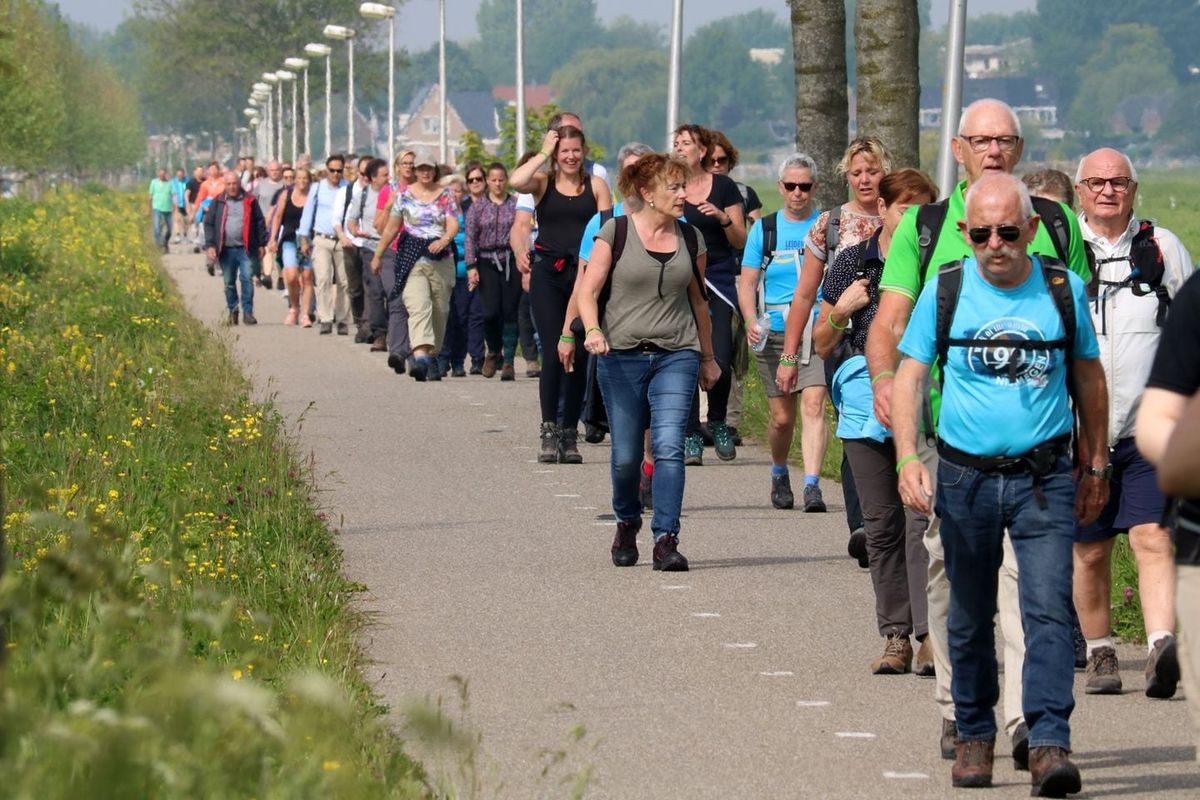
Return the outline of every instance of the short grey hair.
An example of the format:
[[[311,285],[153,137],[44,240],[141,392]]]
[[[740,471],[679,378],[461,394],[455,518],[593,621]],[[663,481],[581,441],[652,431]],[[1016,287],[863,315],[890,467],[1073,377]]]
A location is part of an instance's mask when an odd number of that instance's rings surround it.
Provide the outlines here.
[[[629,142],[622,146],[617,153],[617,165],[619,169],[629,157],[639,157],[655,152],[653,148],[641,142]]]
[[[976,111],[986,107],[998,108],[1006,112],[1010,117],[1015,133],[1018,137],[1022,136],[1021,120],[1011,106],[1000,100],[992,98],[984,98],[975,101],[966,107],[961,114],[958,129],[958,137],[966,136],[968,118]]]
[[[804,168],[809,170],[813,181],[817,181],[818,173],[817,166],[814,160],[805,153],[797,152],[784,159],[779,168],[778,172],[779,180],[782,181],[787,170],[794,168]]]
[[[1078,165],[1075,176],[1075,183],[1078,184],[1085,179],[1083,172],[1084,162],[1089,158],[1103,150],[1110,150],[1123,158],[1127,165],[1129,170],[1129,176],[1134,183],[1138,182],[1138,175],[1137,171],[1128,155],[1122,151],[1111,148],[1101,148],[1083,156]]]
[[[988,188],[995,184],[1006,183],[1009,190],[1016,193],[1019,198],[1023,221],[1029,220],[1034,214],[1031,197],[1028,188],[1020,179],[1008,174],[988,174],[972,183],[966,192],[964,200],[964,208],[969,209],[973,196],[982,188]]]

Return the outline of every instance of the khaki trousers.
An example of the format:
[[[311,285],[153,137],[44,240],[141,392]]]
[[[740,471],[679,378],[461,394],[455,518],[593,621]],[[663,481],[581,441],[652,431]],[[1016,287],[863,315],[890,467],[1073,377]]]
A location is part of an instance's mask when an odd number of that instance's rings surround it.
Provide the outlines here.
[[[1179,650],[1183,687],[1191,717],[1196,741],[1200,745],[1200,567],[1180,564],[1176,566],[1177,591],[1176,602],[1179,630]],[[1200,761],[1200,750],[1198,750],[1197,760]]]
[[[313,263],[318,323],[349,323],[349,296],[344,256],[340,243],[335,240],[317,236],[313,242]]]
[[[408,319],[410,346],[413,350],[424,347],[431,348],[433,356],[440,352],[446,328],[451,294],[455,280],[455,263],[451,256],[436,261],[423,258],[417,261],[409,274],[402,293],[402,300],[408,312]]]

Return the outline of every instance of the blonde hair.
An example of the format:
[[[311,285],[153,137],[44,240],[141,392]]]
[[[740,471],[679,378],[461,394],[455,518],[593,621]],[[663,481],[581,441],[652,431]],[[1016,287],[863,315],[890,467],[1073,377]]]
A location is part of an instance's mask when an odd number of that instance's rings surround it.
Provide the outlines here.
[[[892,167],[892,156],[880,139],[874,136],[860,136],[851,141],[843,156],[836,166],[834,171],[844,178],[849,171],[852,160],[859,155],[864,155],[874,160],[885,173],[890,172]]]

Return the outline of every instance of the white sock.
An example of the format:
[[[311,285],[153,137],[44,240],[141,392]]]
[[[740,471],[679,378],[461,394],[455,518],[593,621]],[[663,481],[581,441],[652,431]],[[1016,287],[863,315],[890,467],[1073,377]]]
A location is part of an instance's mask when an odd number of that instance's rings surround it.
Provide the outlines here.
[[[1107,636],[1099,639],[1086,639],[1087,649],[1087,657],[1090,659],[1096,649],[1103,647],[1113,648],[1114,644],[1112,638]]]
[[[1147,638],[1148,648],[1148,652],[1153,652],[1156,644],[1160,640],[1166,637],[1173,635],[1171,631],[1165,630],[1157,630],[1148,633]]]

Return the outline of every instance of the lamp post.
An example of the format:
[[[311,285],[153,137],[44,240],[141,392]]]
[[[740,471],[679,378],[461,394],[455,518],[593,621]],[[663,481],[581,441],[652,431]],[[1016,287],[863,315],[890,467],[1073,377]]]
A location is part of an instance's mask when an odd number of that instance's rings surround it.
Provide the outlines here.
[[[324,154],[327,158],[331,151],[331,129],[330,125],[331,115],[331,71],[329,58],[332,50],[329,46],[321,43],[310,43],[305,46],[305,53],[312,57],[325,58],[325,98],[324,135]]]
[[[348,46],[348,83],[347,90],[348,94],[347,107],[348,138],[347,151],[352,153],[354,149],[354,73],[353,69],[354,61],[354,38],[357,34],[353,29],[338,25],[326,25],[322,32],[325,37],[336,40],[346,41]]]
[[[296,125],[297,95],[296,74],[288,70],[278,70],[276,74],[280,81],[285,83],[290,82],[292,87],[291,106],[291,137],[290,141],[291,147],[291,158],[293,162],[297,159],[297,132]]]
[[[285,59],[285,66],[291,70],[303,70],[303,82],[304,86],[303,93],[304,129],[303,144],[305,153],[311,154],[309,115],[309,91],[308,72],[309,60],[295,57]],[[293,119],[295,116],[295,108],[293,108]],[[297,159],[293,153],[293,162]]]
[[[275,140],[274,152],[269,157],[277,159],[281,157],[283,148],[282,140],[283,126],[282,87],[278,75],[273,72],[263,72],[262,79],[272,87],[276,102],[273,113]]]
[[[947,33],[948,38],[944,73],[946,77],[944,87],[937,179],[943,197],[949,196],[956,188],[958,167],[950,145],[956,135],[962,103],[964,54],[967,0],[950,0]]]
[[[388,80],[388,123],[387,127],[388,141],[388,163],[390,168],[394,161],[395,134],[394,129],[395,119],[394,74],[395,28],[394,18],[396,11],[394,7],[379,3],[365,2],[360,5],[359,11],[362,16],[369,19],[388,19],[389,47]]]
[[[667,108],[667,150],[671,151],[673,133],[677,126],[679,105],[680,66],[682,46],[682,34],[683,0],[674,0],[672,18]]]
[[[515,71],[516,113],[515,117],[516,141],[515,152],[518,158],[526,148],[526,108],[524,68],[523,0],[516,0],[515,10],[516,22],[516,45],[515,52],[516,58]]]
[[[272,113],[271,90],[270,84],[263,82],[258,82],[253,85],[255,92],[254,96],[257,100],[262,111],[264,146],[263,150],[269,160],[271,156],[271,146],[273,142],[272,125]]]
[[[439,124],[439,163],[444,164],[448,163],[447,152],[447,98],[445,49],[446,35],[445,0],[439,0],[439,97],[440,101]]]
[[[243,113],[247,120],[247,124],[253,126],[255,121],[259,118],[257,108],[249,106],[243,109]],[[260,156],[259,149],[259,142],[255,141],[254,154],[256,159]],[[248,134],[249,130],[244,128],[239,130],[239,132],[244,131]]]

